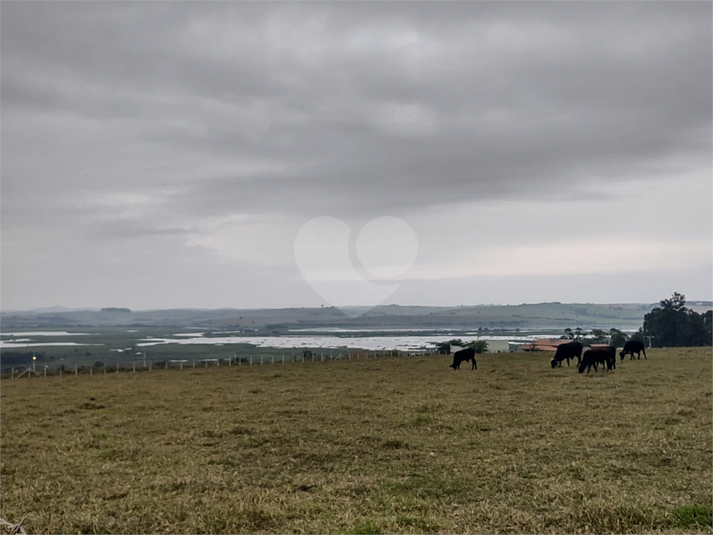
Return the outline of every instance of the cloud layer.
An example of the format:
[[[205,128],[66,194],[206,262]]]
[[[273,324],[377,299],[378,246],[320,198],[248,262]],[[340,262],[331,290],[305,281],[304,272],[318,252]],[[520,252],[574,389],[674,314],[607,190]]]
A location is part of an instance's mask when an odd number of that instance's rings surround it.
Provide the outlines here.
[[[549,292],[552,300],[637,300],[657,300],[679,290],[694,298],[710,298],[711,245],[711,4],[702,2],[312,3],[259,3],[15,2],[2,5],[2,308],[42,306],[276,306],[320,303],[297,271],[292,250],[297,231],[311,218],[328,215],[350,224],[354,241],[360,227],[377,216],[398,216],[410,224],[419,239],[419,257],[395,298],[441,304],[418,284],[460,279],[463,298],[476,303],[482,276],[499,276],[504,301],[524,302]],[[518,298],[504,297],[516,276],[577,277],[606,273],[615,289],[564,290],[555,280]],[[639,268],[651,292],[627,292],[629,273]],[[445,303],[459,302],[457,291],[441,298]],[[701,277],[685,276],[683,269],[700,269]],[[599,255],[587,262],[587,250]]]

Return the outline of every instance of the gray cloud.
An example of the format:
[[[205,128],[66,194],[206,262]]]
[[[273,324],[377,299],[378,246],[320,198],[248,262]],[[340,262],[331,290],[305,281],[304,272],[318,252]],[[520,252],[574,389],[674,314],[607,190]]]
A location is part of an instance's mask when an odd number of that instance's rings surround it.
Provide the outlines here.
[[[651,204],[673,179],[695,176],[673,201],[701,205],[701,192],[710,199],[710,186],[699,178],[710,172],[712,99],[711,4],[700,2],[636,2],[266,3],[122,2],[90,3],[19,2],[2,5],[2,220],[4,249],[19,255],[22,243],[41,248],[47,241],[40,229],[61,226],[67,230],[66,239],[113,243],[169,240],[172,256],[216,226],[215,219],[240,215],[275,222],[276,228],[293,228],[312,216],[331,214],[357,222],[386,213],[410,218],[426,248],[450,238],[430,231],[419,215],[459,205],[513,204],[507,213],[518,222],[494,224],[489,233],[503,241],[516,240],[515,235],[538,239],[512,207],[560,201],[562,211],[573,201],[589,200],[588,209],[622,212],[639,197],[637,185],[643,184]],[[663,213],[654,222],[631,224],[621,231],[637,237],[681,227],[673,214]],[[689,213],[694,235],[710,238],[710,207]],[[575,231],[553,225],[539,229],[541,240]],[[14,270],[2,282],[11,289]],[[597,232],[593,223],[582,231]]]

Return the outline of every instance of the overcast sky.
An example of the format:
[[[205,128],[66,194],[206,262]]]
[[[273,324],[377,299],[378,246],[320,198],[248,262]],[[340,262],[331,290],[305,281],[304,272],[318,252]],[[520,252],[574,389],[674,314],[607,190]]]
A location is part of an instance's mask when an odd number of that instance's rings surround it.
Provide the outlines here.
[[[320,295],[318,274],[303,275],[295,256],[311,219],[327,215],[345,228],[349,265],[333,266],[332,241],[311,235],[324,277],[337,285],[355,280],[393,288],[385,303],[438,305],[539,302],[655,302],[679,291],[691,299],[711,299],[712,4],[708,2],[373,2],[359,3],[117,2],[3,2],[1,17],[2,87],[2,309],[123,306],[135,309],[186,307],[233,308],[367,304],[365,291]],[[367,272],[357,243],[360,228],[378,217],[400,218],[419,245],[412,267],[399,276],[374,280]],[[374,251],[397,251],[407,241],[386,232],[364,233],[359,239]]]

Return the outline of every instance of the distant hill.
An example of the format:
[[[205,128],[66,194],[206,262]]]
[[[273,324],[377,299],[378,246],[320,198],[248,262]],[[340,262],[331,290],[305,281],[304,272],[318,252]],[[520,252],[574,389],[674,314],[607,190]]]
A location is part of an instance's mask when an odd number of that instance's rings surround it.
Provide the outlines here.
[[[180,309],[132,311],[128,309],[106,308],[99,310],[17,311],[0,313],[0,328],[52,328],[118,326],[155,326],[275,330],[334,327],[349,328],[444,328],[563,329],[567,327],[637,329],[642,325],[644,315],[659,304],[622,303],[617,304],[565,303],[552,302],[548,303],[509,305],[482,305],[450,307],[381,305],[366,311],[354,319],[335,307],[262,309]],[[694,309],[712,309],[713,305],[710,301],[690,301],[686,305]]]

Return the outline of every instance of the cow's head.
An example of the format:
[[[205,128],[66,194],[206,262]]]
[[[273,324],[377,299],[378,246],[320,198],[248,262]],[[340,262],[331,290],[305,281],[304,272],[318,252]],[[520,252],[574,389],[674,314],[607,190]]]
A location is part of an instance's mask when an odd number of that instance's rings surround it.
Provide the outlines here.
[[[623,361],[625,357],[625,354],[623,350],[621,353],[620,351],[620,360]]]
[[[556,367],[557,363],[556,359],[553,357],[550,362],[551,362],[551,367],[554,368]]]

